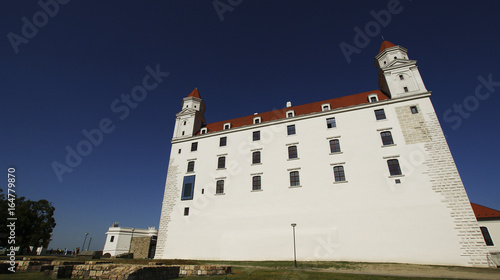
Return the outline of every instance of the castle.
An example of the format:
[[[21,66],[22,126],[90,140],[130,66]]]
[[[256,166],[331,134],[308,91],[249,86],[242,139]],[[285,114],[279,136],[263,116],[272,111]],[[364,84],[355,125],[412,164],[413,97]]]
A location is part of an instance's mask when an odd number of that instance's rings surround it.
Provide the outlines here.
[[[297,106],[287,103],[285,108],[208,124],[204,119],[205,104],[197,88],[182,100],[182,109],[176,116],[155,257],[161,259],[248,260],[294,260],[294,241],[298,261],[346,261],[411,263],[487,267],[488,252],[465,190],[427,91],[415,61],[409,58],[407,49],[384,40],[374,61],[379,73],[379,89]]]

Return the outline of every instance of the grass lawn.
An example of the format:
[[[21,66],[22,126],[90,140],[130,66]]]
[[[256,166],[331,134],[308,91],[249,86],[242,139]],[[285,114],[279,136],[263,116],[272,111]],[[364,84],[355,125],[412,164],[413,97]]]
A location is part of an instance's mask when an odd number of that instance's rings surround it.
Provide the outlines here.
[[[0,275],[0,280],[46,280],[53,279],[48,276],[43,275],[43,272],[15,272],[17,273],[1,274]]]

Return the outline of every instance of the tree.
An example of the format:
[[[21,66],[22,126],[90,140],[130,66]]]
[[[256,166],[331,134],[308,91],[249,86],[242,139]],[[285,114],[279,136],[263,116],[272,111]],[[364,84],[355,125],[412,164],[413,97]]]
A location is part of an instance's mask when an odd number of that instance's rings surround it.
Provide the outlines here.
[[[20,246],[21,250],[32,246],[36,247],[40,245],[47,247],[49,243],[53,229],[56,225],[55,220],[53,217],[55,209],[50,202],[44,199],[36,201],[26,200],[26,197],[17,197],[15,200],[15,216],[17,219],[15,222],[16,246]],[[0,188],[0,214],[1,224],[0,235],[1,239],[0,244],[7,247],[6,236],[7,238],[9,229],[3,224],[7,221],[8,207],[8,201]]]

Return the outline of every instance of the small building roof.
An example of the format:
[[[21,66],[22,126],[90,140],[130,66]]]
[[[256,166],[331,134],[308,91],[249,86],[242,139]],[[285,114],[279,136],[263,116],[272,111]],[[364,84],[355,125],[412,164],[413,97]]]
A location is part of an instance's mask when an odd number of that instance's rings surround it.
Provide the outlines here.
[[[190,97],[195,97],[201,99],[201,97],[197,88],[196,88],[187,96]]]
[[[224,124],[231,123],[231,128],[241,127],[254,124],[253,119],[256,117],[261,117],[261,123],[265,122],[280,119],[286,118],[286,112],[293,110],[295,116],[298,116],[322,111],[322,104],[330,104],[330,110],[362,104],[369,103],[368,96],[373,94],[377,95],[379,101],[389,99],[382,91],[378,90],[365,92],[352,95],[315,102],[296,106],[288,107],[267,112],[247,116],[213,123],[209,123],[204,126],[208,129],[208,133],[223,130]]]
[[[384,50],[388,48],[396,46],[396,45],[388,41],[383,41],[380,48],[379,53],[380,53]]]
[[[500,211],[490,208],[478,204],[472,203],[471,204],[472,208],[477,219],[500,219]]]

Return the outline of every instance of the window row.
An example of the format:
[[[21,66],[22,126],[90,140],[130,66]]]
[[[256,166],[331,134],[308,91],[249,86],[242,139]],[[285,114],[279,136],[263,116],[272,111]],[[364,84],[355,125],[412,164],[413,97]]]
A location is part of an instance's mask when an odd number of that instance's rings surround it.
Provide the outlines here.
[[[195,175],[191,175],[189,176],[185,176],[184,179],[183,186],[181,194],[181,200],[189,200],[193,199],[194,189]],[[388,159],[387,163],[390,175],[391,176],[397,176],[402,175],[401,169],[399,163],[398,159]],[[333,174],[334,182],[339,183],[343,182],[347,182],[345,174],[343,165],[337,165],[333,167]],[[300,187],[300,175],[298,170],[294,170],[289,172],[289,187]],[[253,175],[252,178],[252,191],[258,191],[262,190],[262,179],[260,175]],[[216,181],[215,190],[215,194],[223,194],[225,181],[224,179],[220,179]]]
[[[394,142],[390,131],[384,131],[380,133],[383,146],[394,145]],[[333,139],[329,141],[330,153],[341,153],[340,140],[338,139]],[[296,145],[291,145],[287,147],[288,151],[288,159],[298,159],[298,149]],[[252,154],[252,164],[262,164],[261,152],[259,151],[253,151]],[[226,168],[226,156],[219,156],[217,160],[217,168],[222,169]],[[195,161],[189,161],[188,163],[187,172],[194,172],[194,167]]]

